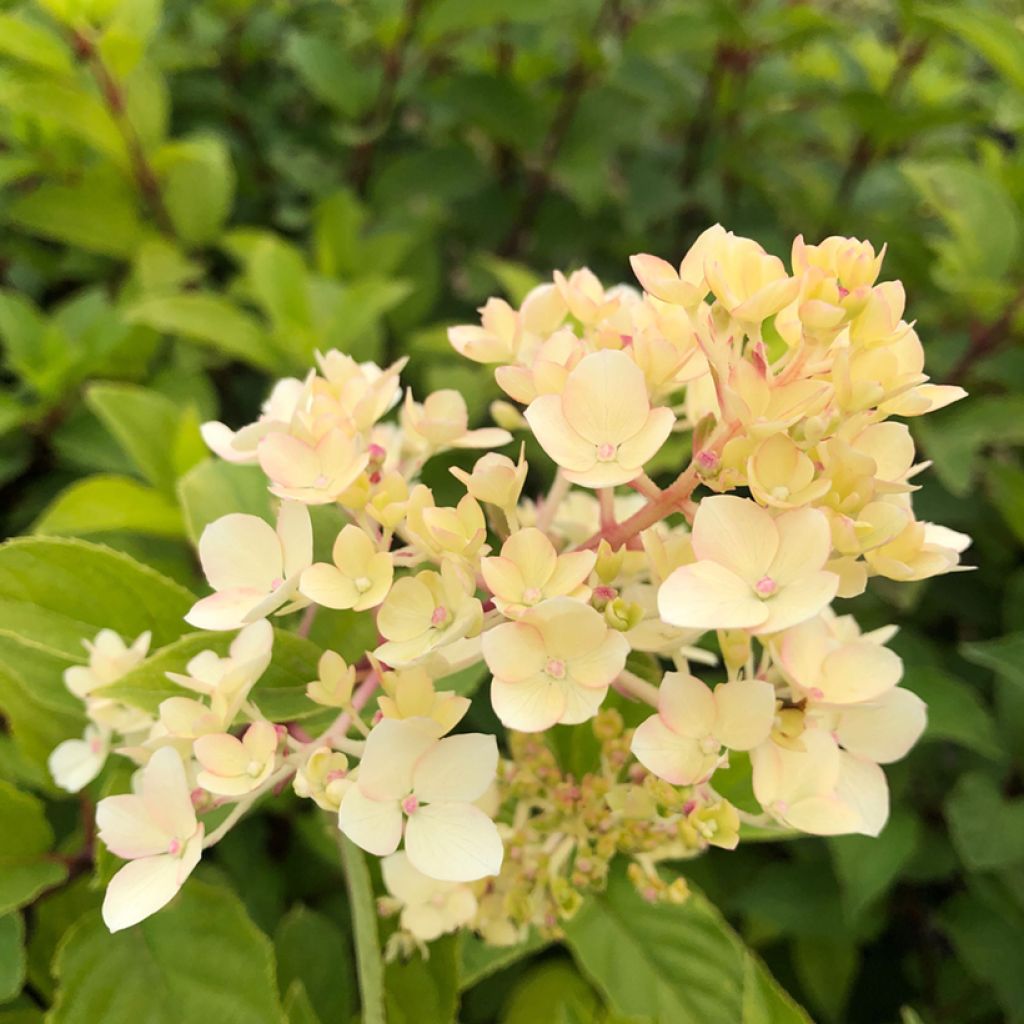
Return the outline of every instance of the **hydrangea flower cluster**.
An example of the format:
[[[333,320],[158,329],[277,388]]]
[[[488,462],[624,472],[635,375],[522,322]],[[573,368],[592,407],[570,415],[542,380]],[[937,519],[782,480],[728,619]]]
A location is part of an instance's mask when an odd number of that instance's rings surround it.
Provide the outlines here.
[[[894,627],[864,633],[834,602],[861,594],[872,576],[909,582],[956,570],[969,538],[916,518],[912,500],[919,464],[905,420],[963,398],[961,388],[931,384],[899,282],[878,282],[884,253],[855,238],[793,244],[791,265],[716,225],[703,233],[677,266],[649,254],[631,259],[641,287],[606,287],[586,268],[533,289],[517,309],[495,297],[482,308],[480,323],[450,329],[451,345],[467,359],[490,366],[506,400],[491,406],[498,428],[472,429],[461,394],[443,389],[419,401],[399,387],[400,362],[382,369],[331,350],[305,378],[278,381],[256,422],[237,430],[212,422],[202,432],[217,457],[259,466],[277,503],[275,524],[239,511],[205,529],[198,552],[211,591],[185,617],[198,630],[237,632],[225,656],[206,650],[168,678],[181,692],[147,715],[103,691],[147,655],[148,636],[126,643],[105,630],[89,644],[90,663],[66,674],[92,721],[85,737],[58,746],[50,765],[59,784],[76,791],[96,777],[110,748],[138,764],[132,794],[102,799],[96,812],[100,839],[127,863],[110,882],[103,913],[111,930],[127,927],[163,907],[210,848],[263,796],[287,784],[330,814],[348,840],[383,859],[384,911],[399,913],[398,948],[471,927],[493,943],[515,942],[531,926],[552,934],[621,855],[647,898],[685,898],[685,886],[661,879],[658,863],[735,845],[746,835],[880,833],[889,813],[884,765],[905,756],[925,728],[925,706],[900,684],[902,661],[886,646]],[[351,664],[329,649],[305,692],[327,727],[311,737],[299,723],[267,720],[251,693],[275,655],[271,616],[307,635],[315,615],[372,615],[380,641]],[[471,470],[451,469],[465,494],[454,506],[439,505],[419,476],[426,461],[453,449],[485,450]],[[464,727],[471,701],[448,680],[476,664],[490,681],[480,696],[507,731],[498,737]],[[315,562],[312,506],[339,508],[346,522],[329,542],[330,562]],[[527,441],[553,483],[543,498],[525,498]],[[567,768],[559,724],[590,744],[586,767]],[[734,780],[747,771],[754,804],[742,805]],[[498,452],[522,435],[518,456]]]

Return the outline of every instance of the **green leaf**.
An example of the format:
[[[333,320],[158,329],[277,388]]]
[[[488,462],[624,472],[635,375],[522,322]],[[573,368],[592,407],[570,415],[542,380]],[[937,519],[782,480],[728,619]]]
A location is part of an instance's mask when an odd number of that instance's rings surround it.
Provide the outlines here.
[[[0,1002],[6,1002],[14,998],[20,991],[24,983],[26,970],[26,956],[24,946],[24,925],[20,913],[8,913],[0,918]]]
[[[361,67],[352,61],[352,51],[339,41],[291,30],[285,40],[284,59],[297,73],[307,88],[319,99],[349,118],[357,117],[369,108],[377,93],[377,72],[373,66]]]
[[[462,933],[460,951],[461,962],[459,984],[460,991],[468,989],[495,973],[545,948],[550,943],[533,932],[526,941],[510,946],[496,946],[490,945],[471,933]]]
[[[69,74],[72,70],[72,63],[68,49],[57,34],[36,21],[30,21],[12,13],[0,13],[0,54],[56,74]]]
[[[531,969],[516,986],[508,1000],[501,1018],[501,1024],[535,1024],[540,1021],[576,1020],[589,1022],[598,1021],[602,1016],[602,1003],[594,989],[571,965],[563,959],[541,964]]]
[[[920,668],[908,663],[908,673],[903,684],[923,699],[927,703],[928,719],[924,739],[955,742],[990,759],[998,759],[1002,756],[1000,739],[991,714],[976,691],[965,681],[954,677],[939,669],[928,667]]]
[[[351,909],[363,1024],[386,1024],[384,1004],[384,978],[378,928],[378,918],[371,880],[363,852],[345,837],[339,834],[338,841],[347,884]]]
[[[1024,631],[989,640],[964,643],[959,649],[964,658],[971,662],[992,670],[1005,680],[1019,686],[1024,686]]]
[[[650,904],[641,899],[621,869],[612,873],[606,893],[590,898],[565,927],[568,944],[581,968],[605,995],[613,1009],[624,1015],[649,1017],[658,1024],[707,1024],[710,1020],[746,1024],[810,1024],[807,1015],[781,991],[765,969],[703,895],[694,891],[683,905]]]
[[[848,923],[852,925],[863,912],[888,891],[914,856],[920,843],[921,831],[917,819],[908,813],[896,811],[878,837],[848,836],[829,839],[828,843],[834,867],[842,889],[842,901]]]
[[[172,493],[177,476],[172,441],[177,436],[182,413],[172,400],[161,393],[135,385],[98,383],[91,385],[86,394],[86,401],[145,478],[156,487]]]
[[[151,629],[155,648],[180,637],[184,627],[183,617],[195,600],[183,587],[121,553],[77,539],[51,538],[17,538],[0,547],[0,620],[3,630],[48,649],[51,653],[81,662],[83,655],[82,638],[91,639],[101,628],[111,628],[127,640]]]
[[[317,1014],[301,981],[296,978],[289,987],[284,998],[284,1010],[289,1024],[322,1024],[321,1020]]]
[[[48,857],[54,841],[53,832],[45,816],[45,807],[37,798],[16,789],[7,782],[0,781],[0,915],[8,913],[29,902],[45,889],[58,884],[67,876],[67,869],[63,863]]]
[[[33,902],[31,910],[32,926],[28,944],[27,977],[33,988],[44,996],[48,1002],[52,1002],[55,988],[51,967],[57,948],[65,933],[88,912],[98,910],[102,902],[103,891],[93,885],[93,879],[85,873]]]
[[[267,334],[258,320],[227,298],[211,292],[196,291],[177,295],[147,297],[133,304],[123,313],[128,322],[145,324],[164,333],[176,335],[197,342],[226,355],[270,372],[278,372],[282,367],[280,359],[271,345]]]
[[[1024,862],[1024,800],[1009,801],[1004,798],[991,778],[979,772],[971,772],[960,777],[945,803],[945,811],[953,844],[961,858],[968,867],[978,871],[995,870]]]
[[[986,468],[986,482],[991,501],[1020,543],[1024,545],[1024,472],[1019,467],[999,462],[992,462]]]
[[[1024,91],[1024,38],[1010,19],[998,11],[974,5],[963,7],[953,4],[928,4],[915,9],[918,15],[947,30],[954,39],[965,42],[970,46],[1015,88]]]
[[[227,149],[221,140],[211,137],[172,141],[160,149],[153,161],[161,178],[162,196],[178,236],[188,245],[201,245],[215,241],[219,236],[232,208],[235,186],[235,175]]]
[[[202,531],[208,524],[225,515],[238,512],[255,515],[269,520],[271,516],[271,502],[266,477],[259,467],[233,464],[217,459],[208,459],[195,466],[178,481],[177,490],[191,541],[197,543]]]
[[[348,1021],[356,1008],[355,980],[351,965],[351,954],[345,934],[328,918],[302,905],[296,905],[280,921],[274,935],[278,966],[278,981],[282,992],[288,992],[296,982],[300,983],[316,1016],[323,1021]]]
[[[160,537],[183,538],[185,533],[181,510],[158,491],[130,478],[113,475],[97,475],[75,482],[59,494],[36,521],[33,527],[35,533],[78,536],[117,531],[125,531]]]
[[[416,953],[407,961],[394,960],[386,966],[385,987],[388,1024],[418,1024],[422,1021],[429,1021],[433,1024],[454,1024],[459,1006],[458,983],[458,945],[456,935],[447,935],[430,943],[428,959]]]
[[[828,1020],[841,1021],[860,962],[857,946],[851,938],[844,937],[832,938],[817,936],[813,938],[803,938],[795,940],[792,947],[794,967],[802,985]]]
[[[97,913],[89,913],[68,932],[56,955],[55,970],[59,983],[57,997],[47,1021],[54,1024],[208,1024],[212,1021],[239,1024],[284,1024],[284,1013],[277,993],[272,943],[251,922],[237,897],[227,889],[192,879],[171,905],[133,928],[110,935]]]

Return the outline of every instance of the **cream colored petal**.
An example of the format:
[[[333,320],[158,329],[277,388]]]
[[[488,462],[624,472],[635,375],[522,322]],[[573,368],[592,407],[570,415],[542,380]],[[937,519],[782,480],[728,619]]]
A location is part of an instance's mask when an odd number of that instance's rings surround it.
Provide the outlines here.
[[[661,618],[671,625],[694,629],[756,628],[768,618],[768,608],[764,602],[757,598],[748,583],[728,569],[714,561],[703,561],[675,569],[658,590],[658,607]]]
[[[766,573],[780,586],[784,586],[802,577],[822,569],[829,557],[832,547],[831,533],[827,517],[818,509],[804,508],[786,512],[777,518],[775,522],[779,540],[777,552]]]
[[[584,471],[579,471],[571,469],[563,469],[563,474],[569,482],[580,486],[594,489],[619,486],[630,482],[638,477],[642,471],[642,467],[625,467],[617,461],[610,461],[604,462],[596,461],[592,467]]]
[[[625,352],[606,349],[585,356],[570,374],[563,392],[561,402],[564,415],[572,429],[593,445],[620,444],[639,433],[647,421],[650,404],[643,372]]]
[[[142,858],[125,865],[114,876],[108,885],[102,907],[102,917],[109,930],[115,932],[133,926],[166,906],[177,893],[197,862],[198,857],[191,863],[183,857],[165,855]]]
[[[678,672],[669,672],[664,675],[659,689],[658,706],[659,714],[665,726],[680,736],[692,739],[706,736],[712,732],[716,718],[716,704],[711,689],[701,680],[691,675]]]
[[[61,743],[50,753],[48,760],[48,767],[51,775],[58,786],[68,792],[75,793],[79,792],[99,775],[108,756],[109,742],[94,729],[91,737],[88,729],[85,738],[68,740]]]
[[[568,664],[569,676],[574,683],[586,688],[607,688],[623,670],[629,653],[629,643],[621,632],[609,629],[601,642],[585,654],[573,657]]]
[[[221,776],[237,776],[246,773],[251,758],[240,740],[228,734],[211,734],[197,738],[193,746],[193,751],[197,760],[206,771]]]
[[[806,689],[815,686],[821,675],[821,665],[827,653],[833,648],[832,634],[826,621],[821,618],[815,618],[785,631],[784,635],[773,642],[777,645],[778,661],[787,679]]]
[[[584,472],[593,468],[597,462],[597,447],[585,439],[570,426],[563,412],[561,396],[555,395],[544,395],[531,402],[524,415],[538,442],[551,459],[563,468],[577,472]]]
[[[703,752],[697,740],[681,736],[668,729],[658,715],[652,715],[635,730],[631,750],[643,766],[660,778],[675,785],[690,785],[704,778],[716,763],[717,757]]]
[[[450,801],[471,803],[481,796],[494,779],[497,770],[498,754],[496,741],[493,735],[474,733],[443,738],[417,762],[413,772],[413,792],[420,799],[429,803]]]
[[[820,796],[810,796],[789,804],[779,815],[791,827],[808,834],[825,836],[851,834],[860,831],[861,817],[858,812],[836,794],[828,794]]]
[[[554,569],[543,588],[545,597],[568,595],[585,582],[593,570],[597,556],[594,550],[570,552],[559,556]]]
[[[765,634],[789,628],[816,616],[835,599],[839,584],[839,576],[822,570],[800,578],[779,590],[774,596],[763,602],[769,616],[754,630],[755,634]]]
[[[490,692],[492,706],[499,719],[506,727],[526,732],[538,732],[549,728],[561,720],[566,708],[566,695],[563,687],[546,675],[540,674],[514,683],[505,682],[498,678],[492,680]]]
[[[358,603],[361,595],[352,578],[343,574],[333,565],[325,563],[316,563],[302,573],[299,588],[300,592],[315,603],[324,607],[339,610],[351,609]]]
[[[268,523],[256,516],[233,512],[211,523],[204,529],[198,545],[200,561],[207,581],[214,590],[249,589],[265,593],[269,591],[274,581],[283,578],[284,571],[281,547],[276,533]]]
[[[889,791],[884,773],[878,765],[870,761],[860,759],[843,751],[840,755],[840,770],[836,793],[837,797],[856,813],[858,820],[855,832],[876,837],[883,829],[889,814]]]
[[[481,573],[487,587],[496,598],[508,602],[520,601],[526,587],[522,574],[516,564],[510,559],[505,557],[495,556],[481,559]]]
[[[713,692],[717,715],[713,734],[729,749],[743,751],[750,750],[767,740],[774,723],[775,707],[775,689],[770,683],[759,679],[744,679],[718,685]]]
[[[766,574],[778,550],[778,532],[771,515],[751,500],[728,495],[714,495],[703,499],[699,504],[694,522],[692,536],[694,553],[699,560],[707,560],[719,563],[752,585]]]
[[[877,699],[897,685],[903,674],[902,660],[892,650],[863,639],[844,644],[824,657],[818,680],[811,692],[816,699],[832,704],[853,704]]]
[[[397,800],[376,801],[364,796],[358,785],[352,785],[346,791],[339,809],[338,821],[339,829],[353,842],[362,849],[379,856],[385,856],[395,852],[402,838],[403,816]]]
[[[377,626],[382,636],[389,640],[402,642],[417,638],[428,628],[435,605],[434,595],[422,580],[411,577],[404,577],[396,582],[377,615]]]
[[[165,747],[155,752],[142,771],[141,796],[146,806],[147,812],[154,823],[168,835],[183,840],[193,835],[198,824],[191,798],[191,793],[181,758],[173,748]]]
[[[595,716],[608,692],[608,686],[597,687],[566,684],[563,680],[562,687],[565,698],[565,709],[560,716],[559,723],[566,725],[573,725],[588,721]]]
[[[152,819],[142,798],[133,794],[124,794],[104,798],[97,803],[96,822],[99,838],[110,851],[125,859],[143,858],[166,853],[172,836]]]
[[[548,655],[540,632],[532,626],[524,623],[503,623],[485,632],[482,637],[482,653],[489,670],[496,679],[516,684],[535,675],[542,670]]]
[[[411,865],[405,852],[399,851],[381,860],[381,869],[384,883],[389,893],[406,904],[414,904],[425,903],[431,900],[437,892],[443,889],[436,881],[427,877]]]
[[[557,555],[553,545],[544,533],[534,527],[527,527],[511,535],[502,547],[502,557],[512,561],[519,569],[526,587],[542,587],[554,573],[557,562]]]
[[[659,407],[651,410],[641,430],[619,445],[616,460],[624,468],[640,469],[658,452],[671,433],[675,422],[675,414],[668,407]]]
[[[384,718],[375,725],[368,736],[364,753],[359,767],[358,787],[366,797],[378,801],[399,800],[412,790],[415,765],[419,759],[437,743],[440,731],[439,724],[428,718],[416,718],[400,719]]]
[[[280,506],[276,526],[276,530],[283,554],[284,577],[291,578],[313,563],[313,541],[312,526],[309,511],[305,505],[294,502],[283,501]]]
[[[279,486],[292,489],[310,488],[322,473],[321,464],[316,452],[311,446],[289,434],[277,432],[265,436],[257,445],[257,455],[260,466],[269,479]]]
[[[503,846],[496,826],[485,813],[470,803],[434,803],[421,808],[411,816],[406,828],[405,849],[412,865],[428,877],[445,881],[466,882],[498,874],[503,858]]]
[[[903,688],[894,688],[875,701],[843,709],[835,731],[840,744],[853,755],[882,764],[892,763],[904,757],[920,738],[927,724],[927,707],[915,693]]]

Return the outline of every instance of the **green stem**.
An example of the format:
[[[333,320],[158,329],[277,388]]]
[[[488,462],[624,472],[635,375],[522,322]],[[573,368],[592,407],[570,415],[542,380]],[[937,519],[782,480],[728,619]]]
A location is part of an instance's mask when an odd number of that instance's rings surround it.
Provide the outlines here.
[[[356,950],[357,970],[361,995],[363,1024],[385,1024],[383,961],[380,946],[377,914],[369,872],[363,852],[344,836],[339,833],[338,839],[350,901]]]

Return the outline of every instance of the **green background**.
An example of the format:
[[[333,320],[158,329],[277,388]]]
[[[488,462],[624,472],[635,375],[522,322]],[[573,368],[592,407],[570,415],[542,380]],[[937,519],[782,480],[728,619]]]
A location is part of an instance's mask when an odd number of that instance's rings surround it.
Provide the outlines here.
[[[304,373],[315,350],[335,347],[382,362],[409,353],[413,388],[461,387],[477,420],[498,393],[487,371],[454,357],[444,335],[493,293],[517,298],[553,269],[590,265],[607,284],[629,279],[627,256],[641,250],[673,259],[716,220],[786,258],[793,235],[851,234],[889,245],[883,277],[903,279],[934,381],[964,384],[972,398],[913,425],[923,456],[934,461],[916,501],[919,515],[973,534],[972,572],[899,587],[878,580],[855,608],[867,626],[895,620],[909,686],[930,704],[929,728],[920,746],[890,772],[895,811],[881,839],[810,840],[715,852],[684,870],[816,1022],[963,1024],[1024,1021],[1024,467],[1024,246],[1024,8],[1018,2],[770,2],[766,0],[268,0],[0,0],[0,512],[4,534],[83,538],[136,556],[189,588],[199,585],[189,539],[212,516],[261,502],[258,479],[219,476],[198,436],[198,423],[216,417],[235,425],[253,418],[273,376]],[[60,796],[44,774],[46,752],[82,724],[58,680],[85,622],[139,630],[128,595],[145,592],[168,615],[164,643],[180,635],[181,592],[66,542],[35,540],[0,554],[0,710],[0,1024],[51,1022],[346,1021],[357,1011],[348,910],[337,852],[314,815],[287,802],[242,824],[169,912],[143,926],[147,942],[103,935],[83,827],[89,804]],[[687,910],[649,911],[616,880],[569,928],[569,944],[490,961],[473,942],[440,941],[428,962],[388,968],[389,1021],[659,1021],[668,1024],[801,1021],[700,896]],[[34,591],[59,575],[66,590],[57,604]],[[110,769],[96,786],[124,789],[125,771]],[[670,447],[658,466],[667,472],[686,452]],[[116,610],[96,596],[124,588]],[[443,465],[428,472],[445,498]]]

